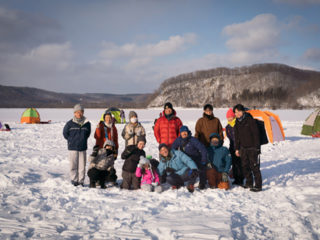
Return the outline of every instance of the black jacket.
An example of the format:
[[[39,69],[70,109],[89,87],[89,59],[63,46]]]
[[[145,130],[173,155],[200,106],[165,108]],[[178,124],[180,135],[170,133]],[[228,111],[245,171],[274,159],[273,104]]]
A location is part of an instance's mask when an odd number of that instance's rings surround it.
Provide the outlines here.
[[[234,128],[235,140],[235,150],[240,150],[241,148],[260,149],[260,144],[259,131],[257,126],[256,121],[249,113],[245,112],[244,118],[240,122],[237,118],[236,123]]]
[[[140,150],[136,145],[131,145],[127,146],[121,155],[121,159],[125,159],[122,170],[127,172],[134,173],[135,173],[137,166],[140,160],[140,156],[144,156],[145,158],[145,152],[144,150]]]
[[[67,122],[63,130],[63,134],[65,139],[67,139],[68,143],[68,150],[83,151],[87,150],[87,139],[89,138],[91,131],[91,125],[89,121],[86,121],[81,127],[80,125],[76,123],[71,119],[71,120]]]

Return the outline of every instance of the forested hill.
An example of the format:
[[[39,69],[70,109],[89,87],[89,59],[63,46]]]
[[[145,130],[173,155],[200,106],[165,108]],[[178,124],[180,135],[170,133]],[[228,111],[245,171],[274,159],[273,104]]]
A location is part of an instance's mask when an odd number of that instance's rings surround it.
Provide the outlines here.
[[[216,107],[227,107],[232,106],[237,103],[242,103],[249,107],[286,108],[315,107],[320,107],[320,72],[300,69],[281,64],[258,64],[247,67],[233,68],[218,68],[179,75],[168,79],[164,81],[154,95],[153,99],[148,106],[153,107],[162,106],[164,102],[171,101],[175,106],[190,107],[201,107],[206,103],[211,103]]]
[[[16,87],[6,86],[0,85],[0,107],[4,108],[19,107],[31,107],[56,108],[73,107],[77,103],[82,103],[85,107],[90,108],[106,108],[112,106],[124,108],[131,108],[146,107],[149,100],[150,94],[124,94],[120,95],[114,94],[88,93],[82,94],[60,93],[33,88],[25,87]]]

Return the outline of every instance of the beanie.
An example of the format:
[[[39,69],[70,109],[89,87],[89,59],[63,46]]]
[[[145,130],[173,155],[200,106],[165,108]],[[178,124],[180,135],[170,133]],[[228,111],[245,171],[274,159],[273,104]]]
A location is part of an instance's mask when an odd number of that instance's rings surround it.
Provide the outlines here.
[[[210,109],[212,112],[213,110],[213,106],[210,104],[206,104],[203,108],[203,110]]]
[[[74,107],[74,112],[80,111],[84,111],[84,109],[82,105],[80,104],[76,104]]]
[[[108,139],[107,139],[104,144],[103,147],[106,147],[107,145],[110,146],[115,147],[115,146],[114,142]]]
[[[129,119],[133,118],[131,117],[136,117],[137,119],[137,113],[133,111],[130,111],[129,114]]]
[[[226,118],[230,118],[230,117],[234,118],[235,116],[235,115],[232,108],[231,108],[227,111],[226,116]]]
[[[166,104],[165,102],[164,109],[165,109],[169,108],[173,110],[173,106],[172,103],[168,102]]]
[[[143,165],[146,164],[150,164],[150,163],[149,159],[145,158],[144,156],[140,156],[139,164]]]
[[[161,148],[165,147],[166,148],[169,150],[169,148],[165,143],[161,143],[158,148],[160,152]]]
[[[140,141],[144,141],[142,142],[146,143],[146,139],[145,136],[141,135],[143,136],[138,136],[137,141],[137,145]]]
[[[189,131],[188,127],[184,125],[184,127],[183,125],[180,129],[180,133],[185,131],[188,132],[189,132]]]

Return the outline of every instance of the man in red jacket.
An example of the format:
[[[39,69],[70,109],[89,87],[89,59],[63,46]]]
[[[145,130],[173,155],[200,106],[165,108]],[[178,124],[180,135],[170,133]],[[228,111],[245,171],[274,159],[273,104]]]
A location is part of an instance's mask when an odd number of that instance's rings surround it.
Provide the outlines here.
[[[176,113],[171,103],[167,102],[164,106],[164,110],[161,117],[156,121],[154,128],[154,134],[156,138],[156,139],[159,144],[164,143],[169,147],[171,148],[171,145],[180,134],[180,129],[182,125],[183,125],[181,120],[176,116]]]

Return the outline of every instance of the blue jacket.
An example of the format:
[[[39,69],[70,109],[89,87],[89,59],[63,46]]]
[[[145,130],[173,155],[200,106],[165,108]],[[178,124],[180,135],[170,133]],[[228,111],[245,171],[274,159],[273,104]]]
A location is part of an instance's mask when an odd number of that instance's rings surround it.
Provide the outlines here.
[[[63,135],[66,140],[67,138],[68,146],[68,150],[80,151],[84,151],[87,150],[87,139],[89,138],[91,131],[91,126],[90,122],[86,120],[84,124],[81,126],[77,123],[75,123],[71,118],[70,122],[69,120],[64,127],[63,131]]]
[[[194,160],[195,162],[200,163],[200,162],[204,164],[204,166],[207,162],[207,151],[205,146],[196,138],[191,136],[191,134],[189,131],[189,136],[185,139],[181,137],[181,136],[176,139],[172,145],[172,149],[178,150],[182,151]]]
[[[219,135],[217,134],[218,137],[220,141],[220,143],[217,147],[213,146],[209,146],[208,149],[208,159],[218,172],[222,173],[223,172],[229,173],[230,167],[231,167],[232,159],[229,151],[227,147],[222,146],[222,142]]]
[[[182,175],[189,169],[198,169],[196,165],[192,159],[182,152],[176,150],[172,150],[168,153],[171,155],[171,159],[166,161],[166,159],[165,158],[161,156],[159,165],[158,166],[159,175],[162,176],[164,173],[167,167],[174,169],[176,174],[181,175]]]

